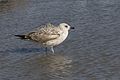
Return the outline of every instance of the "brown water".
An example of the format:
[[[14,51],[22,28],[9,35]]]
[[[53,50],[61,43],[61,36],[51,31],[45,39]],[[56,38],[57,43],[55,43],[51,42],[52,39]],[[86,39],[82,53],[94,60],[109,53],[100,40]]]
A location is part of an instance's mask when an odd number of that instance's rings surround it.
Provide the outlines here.
[[[120,0],[51,0],[53,1],[47,0],[7,0],[9,1],[0,2],[0,80],[120,80]],[[23,34],[30,31],[38,26],[42,24],[49,23],[58,24],[64,22],[68,23],[76,29],[71,31],[70,30],[70,34],[66,40],[60,45],[55,48],[55,54],[45,55],[44,48],[37,44],[30,42],[20,40],[15,38],[13,34]]]

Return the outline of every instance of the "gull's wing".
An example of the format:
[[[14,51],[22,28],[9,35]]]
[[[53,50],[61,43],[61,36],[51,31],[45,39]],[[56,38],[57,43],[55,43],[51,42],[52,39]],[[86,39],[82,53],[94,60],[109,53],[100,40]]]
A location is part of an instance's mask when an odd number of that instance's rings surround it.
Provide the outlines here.
[[[47,26],[37,30],[37,31],[32,32],[26,35],[27,38],[31,40],[43,43],[49,41],[49,40],[53,40],[58,38],[62,32],[59,27],[52,27],[47,25]],[[50,25],[50,24],[49,23],[49,25]]]

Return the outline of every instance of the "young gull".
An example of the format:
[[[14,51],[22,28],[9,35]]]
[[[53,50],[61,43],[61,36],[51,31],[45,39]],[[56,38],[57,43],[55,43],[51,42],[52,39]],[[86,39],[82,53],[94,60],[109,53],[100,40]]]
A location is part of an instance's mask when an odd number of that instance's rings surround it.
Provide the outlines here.
[[[74,29],[74,27],[70,27],[67,23],[61,23],[57,26],[53,25],[49,23],[50,24],[43,25],[38,28],[37,29],[37,30],[30,32],[24,35],[14,35],[20,38],[21,39],[26,40],[30,40],[36,42],[37,42],[45,47],[46,47],[46,54],[47,52],[47,47],[50,47],[53,54],[54,52],[54,51],[53,47],[60,44],[61,43],[66,39],[68,35],[68,31],[71,29]]]

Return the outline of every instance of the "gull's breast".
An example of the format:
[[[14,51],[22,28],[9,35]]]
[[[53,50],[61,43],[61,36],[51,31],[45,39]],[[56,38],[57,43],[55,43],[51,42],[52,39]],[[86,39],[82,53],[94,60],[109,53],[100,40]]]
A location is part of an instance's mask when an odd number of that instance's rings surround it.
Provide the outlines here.
[[[60,37],[56,38],[58,39],[51,40],[47,42],[46,41],[46,45],[50,46],[54,46],[58,45],[64,41],[67,37],[68,35],[68,31],[63,32],[65,33],[60,34]]]

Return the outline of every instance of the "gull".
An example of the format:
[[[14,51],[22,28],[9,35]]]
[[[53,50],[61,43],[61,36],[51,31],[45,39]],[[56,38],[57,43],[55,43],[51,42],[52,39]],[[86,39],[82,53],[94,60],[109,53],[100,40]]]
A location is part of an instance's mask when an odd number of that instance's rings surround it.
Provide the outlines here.
[[[59,45],[61,43],[67,38],[69,30],[72,29],[74,29],[74,27],[70,27],[67,23],[61,23],[57,26],[54,25],[50,23],[49,23],[45,25],[42,25],[35,30],[23,35],[14,35],[16,36],[20,38],[20,39],[33,41],[38,43],[47,48],[44,49],[46,49],[46,53],[47,53],[47,49],[49,46],[51,49],[52,53],[54,53],[54,51],[53,47]]]

